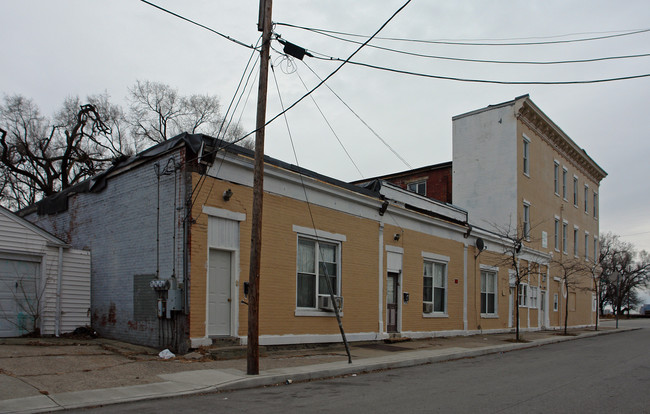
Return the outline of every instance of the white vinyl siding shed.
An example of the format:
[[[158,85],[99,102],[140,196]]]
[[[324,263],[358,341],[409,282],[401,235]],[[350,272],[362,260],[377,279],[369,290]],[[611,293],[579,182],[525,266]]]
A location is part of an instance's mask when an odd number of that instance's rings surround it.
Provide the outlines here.
[[[90,325],[90,252],[81,250],[72,249],[61,240],[0,206],[0,337],[20,336],[30,331],[33,312],[25,310],[38,305],[40,316],[37,326],[43,335],[56,335],[71,332],[78,327]]]

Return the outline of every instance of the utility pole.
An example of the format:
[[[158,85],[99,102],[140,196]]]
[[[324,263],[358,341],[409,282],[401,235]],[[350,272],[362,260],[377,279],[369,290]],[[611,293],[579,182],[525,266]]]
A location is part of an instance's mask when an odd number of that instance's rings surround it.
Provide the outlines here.
[[[249,283],[248,318],[247,371],[247,375],[259,375],[259,285],[261,257],[263,193],[264,147],[269,59],[270,55],[272,0],[260,0],[260,10],[258,22],[258,30],[262,32],[262,38],[259,81],[255,144],[252,225],[251,236]]]

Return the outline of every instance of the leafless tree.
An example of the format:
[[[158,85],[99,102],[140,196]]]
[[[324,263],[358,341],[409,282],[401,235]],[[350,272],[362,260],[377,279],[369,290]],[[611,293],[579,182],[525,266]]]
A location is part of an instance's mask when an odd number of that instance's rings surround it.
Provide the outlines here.
[[[43,309],[43,302],[46,282],[39,288],[39,284],[36,278],[31,278],[21,277],[17,279],[5,282],[5,286],[0,287],[4,290],[12,292],[13,300],[15,307],[15,312],[11,312],[7,309],[0,307],[0,317],[14,326],[21,332],[31,334],[40,335],[40,327]]]
[[[602,269],[601,281],[603,285],[600,300],[603,307],[607,304],[611,305],[615,313],[620,315],[623,308],[626,304],[628,309],[638,300],[637,289],[646,287],[650,282],[650,255],[645,251],[637,251],[632,243],[622,241],[619,236],[611,233],[600,235],[600,246],[599,263]],[[618,281],[611,276],[618,272]]]
[[[128,118],[134,136],[147,142],[160,143],[182,132],[195,133],[200,133],[232,141],[242,136],[242,131],[238,124],[225,123],[222,116],[219,100],[216,96],[196,94],[185,96],[179,94],[178,90],[164,83],[145,81],[138,81],[129,91],[130,112]]]
[[[588,275],[589,267],[585,261],[578,258],[565,259],[561,255],[558,259],[554,259],[549,263],[560,278],[565,295],[564,335],[567,335],[568,325],[569,302],[570,292],[575,292],[579,290],[591,290],[591,281]]]
[[[48,119],[40,114],[38,107],[30,100],[18,95],[5,97],[0,107],[0,163],[3,174],[0,178],[3,204],[12,209],[17,209],[33,203],[43,196],[48,196],[65,189],[99,172],[115,156],[124,154],[127,150],[120,140],[113,140],[112,130],[102,118],[100,111],[116,111],[110,107],[102,108],[89,103],[81,105],[78,99],[70,98],[65,101],[62,108],[53,119]],[[88,100],[98,103],[107,103],[109,98],[99,96]],[[119,121],[112,119],[108,122],[115,123]]]
[[[522,294],[522,283],[528,280],[529,276],[539,271],[534,264],[532,267],[529,262],[525,267],[521,262],[526,249],[524,244],[533,242],[531,235],[531,229],[528,224],[523,223],[518,226],[509,226],[505,227],[492,224],[493,231],[502,239],[502,255],[500,260],[498,260],[498,265],[505,267],[511,270],[510,277],[510,281],[514,282],[515,290],[515,296],[513,299],[513,303],[515,310],[515,339],[518,343],[521,339],[520,330],[520,316],[518,300]]]

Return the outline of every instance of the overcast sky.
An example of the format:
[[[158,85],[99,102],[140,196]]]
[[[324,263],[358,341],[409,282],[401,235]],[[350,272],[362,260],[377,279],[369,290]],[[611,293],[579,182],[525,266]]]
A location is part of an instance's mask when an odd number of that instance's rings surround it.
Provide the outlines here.
[[[650,156],[650,78],[584,85],[496,85],[421,78],[346,64],[327,84],[413,168],[451,160],[451,116],[509,100],[527,93],[538,106],[609,174],[600,187],[600,231],[613,231],[643,249],[650,250],[649,186]],[[45,114],[52,114],[67,96],[85,96],[107,91],[114,102],[124,104],[128,89],[137,80],[161,81],[178,88],[181,93],[205,93],[219,95],[224,109],[233,97],[251,50],[160,11],[138,0],[26,0],[18,1],[0,0],[2,55],[0,70],[0,92],[33,98]],[[533,42],[594,37],[650,28],[650,4],[647,0],[629,1],[413,1],[380,32],[385,37],[431,40]],[[300,166],[347,181],[409,169],[324,86],[312,95],[337,135],[338,141],[309,97],[287,114]],[[513,81],[565,81],[603,79],[650,73],[650,57],[561,65],[524,65],[459,62],[410,56],[366,47],[352,59],[380,66],[449,77]],[[487,60],[550,61],[571,60],[650,53],[650,32],[583,42],[512,46],[464,46],[380,40],[377,45],[421,54]],[[366,35],[372,34],[403,4],[404,0],[341,0],[317,1],[275,0],[273,7],[273,22]],[[153,0],[158,4],[250,45],[257,42],[258,1]],[[285,39],[316,53],[344,59],[358,46],[308,31],[277,25],[274,31]],[[301,61],[293,73],[275,52],[276,77],[285,106],[306,93],[300,78],[311,88],[318,80]],[[266,154],[296,164],[283,118],[278,120],[267,129]],[[304,62],[323,78],[339,65],[335,62],[308,58]],[[242,118],[244,130],[253,130],[256,95],[255,89],[248,99]],[[270,76],[268,118],[280,112],[277,88]]]

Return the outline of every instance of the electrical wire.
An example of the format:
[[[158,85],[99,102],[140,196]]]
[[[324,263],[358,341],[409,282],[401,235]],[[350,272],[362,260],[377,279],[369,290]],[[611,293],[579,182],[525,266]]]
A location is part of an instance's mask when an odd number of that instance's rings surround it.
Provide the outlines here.
[[[331,124],[312,95],[310,97],[329,128],[352,163],[356,169],[362,179],[365,177],[346,148],[337,134],[333,128]],[[298,72],[295,72],[305,89],[309,90],[307,86]],[[275,73],[273,69],[273,74],[275,78]],[[276,82],[277,85],[277,79]]]
[[[587,63],[610,60],[631,59],[650,56],[650,53],[600,57],[595,58],[551,61],[518,61],[496,60],[490,60],[454,57],[417,53],[370,44],[367,47],[399,54],[417,57],[442,60],[478,63],[501,64],[530,65],[551,65],[566,64]],[[323,33],[323,35],[346,42],[354,44],[361,44],[361,42]]]
[[[453,77],[416,72],[387,67],[360,62],[352,61],[348,59],[345,62],[353,65],[412,76],[454,81],[476,83],[498,84],[511,85],[558,85],[581,84],[592,84],[626,80],[650,77],[650,73],[646,74],[633,75],[609,78],[586,80],[558,81],[507,81],[483,79],[478,79]],[[313,58],[329,61],[342,61],[342,59],[332,57],[328,58],[318,57]]]
[[[331,91],[346,108],[348,108],[352,113],[364,126],[369,129],[378,140],[383,144],[405,165],[410,169],[414,168],[384,139],[365,121],[361,117],[358,113],[339,96],[330,86],[326,84],[325,87]],[[301,62],[317,77],[320,81],[321,77],[304,61]]]
[[[162,7],[155,4],[146,0],[139,0],[142,2],[164,12],[188,22],[209,31],[222,37],[234,43],[244,47],[256,50],[256,47],[252,46],[219,32],[209,27],[194,21]]]
[[[389,145],[387,141],[382,138],[366,121],[362,119],[360,115],[349,106],[327,83],[325,86],[329,89],[331,93],[339,99],[357,118],[361,122],[393,153],[396,157],[410,169],[412,169],[412,166],[394,149]],[[303,60],[302,63],[320,80],[321,80],[320,76],[305,62]]]
[[[263,126],[252,131],[231,143],[233,144],[242,140],[255,133],[259,130],[265,127],[290,110],[320,87],[332,77],[364,47],[382,30],[387,26],[389,22],[393,20],[412,0],[407,0],[404,4],[387,19],[372,36],[371,36],[361,45],[333,71],[322,81],[288,107],[277,114],[265,123]]]
[[[404,38],[382,37],[376,37],[377,40],[384,40],[408,42],[418,43],[451,45],[474,46],[517,46],[540,45],[572,43],[600,40],[633,35],[650,32],[650,28],[634,30],[614,34],[585,38],[552,41],[532,42],[519,42],[501,43],[479,42],[439,40],[428,40]],[[312,32],[323,35],[328,34],[334,34],[354,37],[367,38],[366,35],[307,27],[288,23],[278,22],[274,22],[275,25],[295,28]],[[570,36],[568,35],[559,35],[562,36]]]

